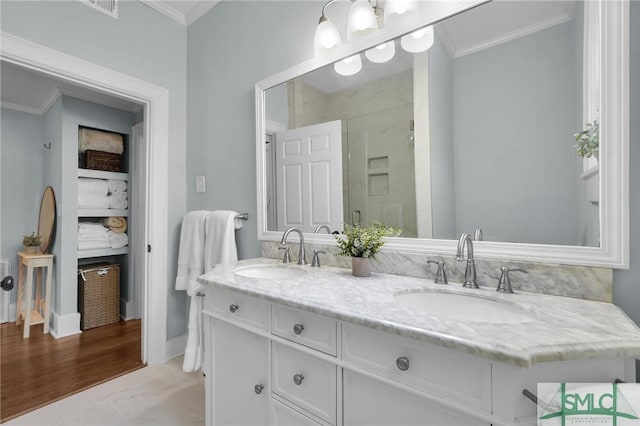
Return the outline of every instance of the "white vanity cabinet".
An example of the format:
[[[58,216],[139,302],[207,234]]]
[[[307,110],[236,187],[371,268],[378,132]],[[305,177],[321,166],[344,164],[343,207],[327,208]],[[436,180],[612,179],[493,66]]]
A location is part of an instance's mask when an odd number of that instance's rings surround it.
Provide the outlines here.
[[[384,324],[370,321],[373,328],[274,303],[239,292],[207,285],[204,302],[206,397],[207,425],[279,425],[327,426],[388,425],[536,425],[536,405],[521,394],[524,388],[536,394],[538,383],[612,382],[616,378],[630,380],[635,374],[631,359],[619,358],[540,362],[530,367],[521,367],[445,347],[451,340],[444,339],[443,346],[385,331]]]
[[[420,350],[423,344],[401,337],[342,322],[316,314],[271,303],[232,291],[208,287],[205,292],[204,312],[206,349],[209,353],[205,360],[207,395],[207,425],[352,425],[479,424],[489,425],[488,421],[460,412],[450,406],[422,397],[421,390],[427,390],[435,395],[450,395],[462,398],[464,404],[475,406],[490,406],[490,363],[463,356],[459,359],[445,354]],[[396,365],[397,357],[410,356],[410,368],[404,372]],[[458,366],[458,362],[477,361],[471,366]],[[452,378],[448,374],[465,376],[463,381]]]

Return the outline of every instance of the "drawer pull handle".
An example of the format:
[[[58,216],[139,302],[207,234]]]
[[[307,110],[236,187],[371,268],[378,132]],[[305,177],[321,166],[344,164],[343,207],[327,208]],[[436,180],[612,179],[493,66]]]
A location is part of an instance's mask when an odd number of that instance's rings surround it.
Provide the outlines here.
[[[264,385],[260,384],[258,384],[254,386],[254,390],[257,395],[261,394],[264,388]]]
[[[304,330],[304,325],[302,324],[295,324],[293,328],[294,332],[296,335],[300,335]]]
[[[402,371],[406,371],[409,369],[410,363],[408,358],[406,357],[398,357],[396,361],[396,366]]]
[[[229,306],[229,310],[231,313],[235,313],[239,308],[240,307],[236,304],[232,304]]]
[[[304,378],[304,375],[302,374],[295,374],[293,378],[294,383],[297,385],[301,385]]]

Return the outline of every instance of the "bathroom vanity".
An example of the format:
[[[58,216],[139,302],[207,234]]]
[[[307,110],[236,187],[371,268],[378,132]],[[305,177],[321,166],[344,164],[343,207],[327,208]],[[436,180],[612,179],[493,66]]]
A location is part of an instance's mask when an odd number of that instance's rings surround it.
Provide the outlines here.
[[[221,265],[199,279],[205,286],[203,307],[204,315],[207,425],[413,425],[417,424],[462,425],[535,424],[536,405],[521,393],[525,388],[535,394],[538,382],[612,382],[616,379],[635,380],[634,357],[640,356],[640,330],[614,304],[527,293],[499,294],[493,288],[465,289],[459,284],[439,285],[425,279],[379,274],[366,278],[354,278],[348,269],[285,265],[276,260],[262,258]]]

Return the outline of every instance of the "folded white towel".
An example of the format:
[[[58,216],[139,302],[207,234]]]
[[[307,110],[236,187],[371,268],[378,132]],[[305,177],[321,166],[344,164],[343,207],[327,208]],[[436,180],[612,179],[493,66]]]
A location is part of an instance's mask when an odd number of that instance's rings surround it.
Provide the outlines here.
[[[78,178],[78,194],[89,195],[102,195],[107,196],[109,189],[108,180],[89,178]]]
[[[109,180],[108,183],[108,191],[113,194],[121,192],[126,192],[127,190],[127,182],[122,180]]]
[[[124,247],[128,245],[128,237],[126,233],[116,233],[112,231],[108,231],[108,238],[110,243],[110,247],[114,249],[116,249]]]
[[[127,192],[120,192],[108,196],[109,206],[108,208],[115,209],[127,209],[128,203],[127,196]]]
[[[91,235],[80,235],[79,233],[77,240],[80,241],[86,242],[93,241],[110,241],[110,239],[109,234],[105,233],[104,234],[97,235],[99,234]]]
[[[110,244],[108,240],[104,241],[88,241],[84,242],[82,241],[78,241],[78,250],[84,250],[97,249],[110,248]]]
[[[78,208],[93,209],[108,209],[110,204],[109,199],[107,195],[103,195],[85,194],[78,192]]]
[[[78,228],[81,229],[103,229],[104,227],[101,222],[79,222],[78,224]]]
[[[80,239],[84,239],[99,238],[108,237],[107,230],[103,231],[83,230],[79,230],[78,233],[78,238]]]

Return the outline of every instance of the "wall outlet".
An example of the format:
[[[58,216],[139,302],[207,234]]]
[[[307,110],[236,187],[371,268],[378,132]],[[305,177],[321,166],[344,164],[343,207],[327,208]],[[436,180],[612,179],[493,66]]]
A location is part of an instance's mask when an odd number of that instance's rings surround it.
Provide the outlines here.
[[[195,181],[196,179],[196,192],[199,193],[204,193],[205,191],[205,176],[196,176]]]

